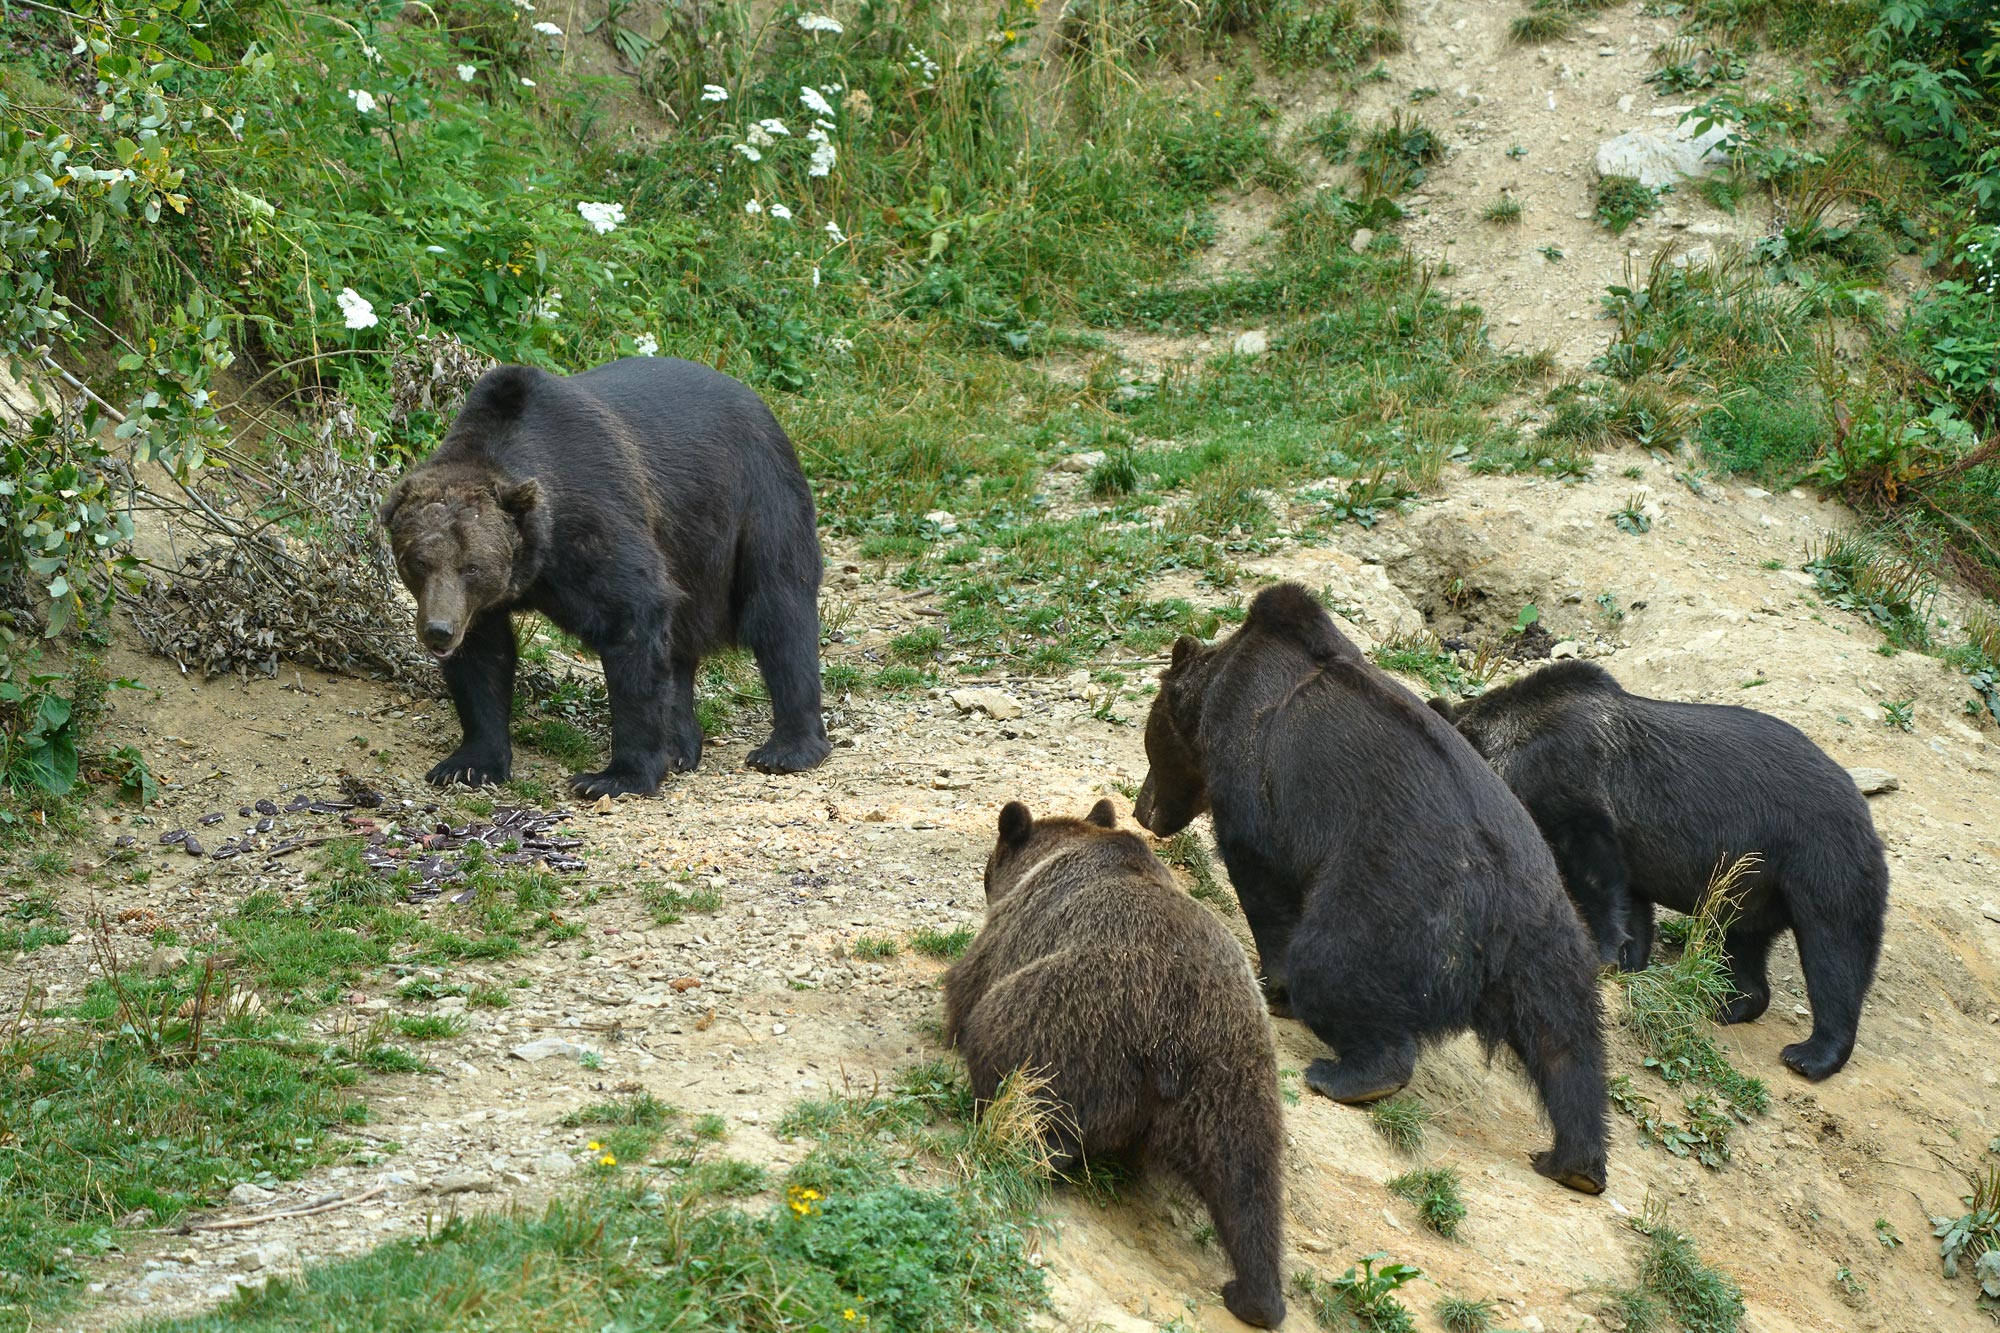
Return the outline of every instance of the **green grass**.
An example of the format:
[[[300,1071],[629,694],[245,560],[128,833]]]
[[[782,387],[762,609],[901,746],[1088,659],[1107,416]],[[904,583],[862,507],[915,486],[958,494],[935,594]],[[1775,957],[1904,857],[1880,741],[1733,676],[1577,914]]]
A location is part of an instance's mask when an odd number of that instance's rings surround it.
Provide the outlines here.
[[[1164,841],[1157,850],[1160,857],[1166,864],[1186,871],[1194,881],[1189,894],[1199,900],[1210,903],[1227,912],[1235,901],[1233,892],[1218,875],[1213,861],[1199,837],[1193,830],[1183,830]]]
[[[850,950],[853,957],[869,961],[879,961],[896,957],[900,952],[900,945],[893,938],[863,935],[855,939]]]
[[[1367,1109],[1371,1124],[1385,1140],[1402,1152],[1413,1153],[1420,1151],[1425,1141],[1427,1129],[1434,1119],[1434,1113],[1412,1094],[1404,1093],[1372,1103]]]
[[[709,886],[687,889],[676,885],[656,884],[644,888],[641,895],[656,925],[677,924],[690,912],[708,914],[721,910],[725,901],[719,890]]]
[[[927,927],[911,932],[908,942],[912,950],[928,957],[946,961],[954,960],[961,956],[970,945],[976,933],[975,928],[969,925],[960,925],[944,931]]]
[[[1467,1212],[1461,1193],[1458,1173],[1451,1167],[1433,1167],[1410,1171],[1389,1181],[1387,1187],[1391,1193],[1415,1205],[1422,1223],[1435,1233],[1448,1239],[1454,1237]]]
[[[1487,1333],[1494,1328],[1499,1311],[1491,1299],[1474,1300],[1446,1295],[1440,1298],[1433,1308],[1434,1316],[1445,1333]]]
[[[1521,225],[1525,211],[1519,201],[1510,194],[1503,194],[1500,198],[1483,210],[1481,216],[1487,222],[1495,225],[1511,227]]]
[[[1600,177],[1595,184],[1595,217],[1615,235],[1621,234],[1637,219],[1651,214],[1658,206],[1659,191],[1645,185],[1635,178],[1617,175]]]
[[[414,1041],[431,1041],[449,1039],[463,1034],[467,1026],[463,1018],[452,1015],[419,1015],[399,1017],[395,1023],[396,1031],[406,1039]]]
[[[1713,1015],[1733,992],[1722,941],[1742,877],[1754,862],[1754,856],[1719,871],[1707,892],[1702,910],[1685,918],[1680,955],[1637,971],[1617,974],[1626,996],[1621,1021],[1636,1035],[1647,1054],[1646,1067],[1681,1096],[1684,1118],[1679,1119],[1637,1090],[1628,1074],[1615,1076],[1608,1087],[1614,1104],[1635,1120],[1642,1134],[1676,1156],[1691,1158],[1713,1169],[1729,1160],[1732,1127],[1766,1110],[1770,1094],[1763,1083],[1736,1070],[1712,1038]]]
[[[1645,1217],[1633,1220],[1632,1226],[1644,1239],[1644,1251],[1640,1267],[1640,1281],[1645,1292],[1658,1301],[1686,1333],[1738,1333],[1745,1313],[1744,1298],[1735,1280],[1704,1262],[1693,1239],[1668,1225],[1660,1213],[1649,1209]]]

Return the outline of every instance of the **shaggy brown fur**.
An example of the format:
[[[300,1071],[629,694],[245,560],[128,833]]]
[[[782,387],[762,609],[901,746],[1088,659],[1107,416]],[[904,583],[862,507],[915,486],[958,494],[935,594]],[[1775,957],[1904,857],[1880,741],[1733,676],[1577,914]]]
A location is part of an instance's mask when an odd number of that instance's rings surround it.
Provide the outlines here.
[[[1118,830],[1110,801],[1100,801],[1087,818],[1036,818],[1017,801],[1000,811],[999,838],[986,869],[986,926],[945,978],[947,1037],[964,1052],[979,1105],[992,1100],[1005,1076],[1019,1069],[1047,1077],[1045,1096],[1053,1105],[1047,1136],[1059,1168],[1086,1158],[1137,1152],[1183,1176],[1205,1202],[1237,1276],[1221,1290],[1226,1307],[1244,1322],[1267,1327],[1281,1323],[1282,1122],[1271,1033],[1248,961],[1219,920],[1180,890],[1140,836]]]

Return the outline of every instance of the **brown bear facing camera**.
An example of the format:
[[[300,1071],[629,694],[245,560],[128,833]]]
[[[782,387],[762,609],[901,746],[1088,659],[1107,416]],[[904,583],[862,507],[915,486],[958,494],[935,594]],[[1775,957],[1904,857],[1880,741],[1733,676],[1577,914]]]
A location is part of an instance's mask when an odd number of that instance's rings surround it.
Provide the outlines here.
[[[1085,818],[1035,818],[1021,802],[1006,804],[986,871],[987,919],[982,931],[944,979],[947,1036],[966,1058],[976,1102],[983,1109],[1016,1070],[1047,1079],[1040,1095],[1051,1107],[1045,1134],[1058,1170],[1086,1159],[1137,1154],[1180,1175],[1205,1202],[1236,1276],[1221,1289],[1225,1307],[1248,1324],[1275,1327],[1286,1313],[1281,1284],[1283,1131],[1273,1044],[1264,1007],[1243,952],[1215,916],[1184,893],[1139,835],[1117,830],[1111,802],[1101,800]]]
[[[516,663],[513,612],[539,611],[602,659],[611,715],[611,756],[605,770],[573,775],[569,785],[584,797],[655,791],[665,773],[695,768],[704,742],[692,695],[700,658],[732,643],[753,651],[772,702],[773,734],[747,761],[765,772],[792,772],[815,767],[830,753],[820,710],[818,590],[822,571],[813,500],[792,445],[768,408],[749,387],[706,367],[672,358],[629,358],[570,377],[521,366],[501,366],[475,383],[442,445],[389,493],[381,510],[400,575],[416,599],[419,638],[439,661],[464,733],[462,745],[426,775],[433,783],[505,781],[511,772],[510,724]]]

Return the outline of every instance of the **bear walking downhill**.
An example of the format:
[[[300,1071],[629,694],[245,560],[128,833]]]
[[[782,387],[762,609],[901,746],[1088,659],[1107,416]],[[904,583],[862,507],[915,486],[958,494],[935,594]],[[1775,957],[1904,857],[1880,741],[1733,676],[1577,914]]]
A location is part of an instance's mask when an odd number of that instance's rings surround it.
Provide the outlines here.
[[[1747,708],[1654,700],[1629,693],[1596,663],[1573,661],[1550,666],[1457,707],[1433,700],[1515,792],[1551,844],[1576,907],[1596,937],[1600,958],[1632,971],[1646,966],[1652,948],[1655,903],[1684,913],[1698,910],[1715,871],[1752,852],[1760,855],[1722,936],[1735,994],[1718,1016],[1723,1023],[1754,1021],[1770,1004],[1767,957],[1777,933],[1793,930],[1813,1016],[1811,1036],[1782,1050],[1784,1064],[1809,1079],[1823,1079],[1843,1067],[1854,1048],[1860,1012],[1880,954],[1888,890],[1887,861],[1866,802],[1846,771],[1790,724]]]
[[[391,491],[381,508],[400,575],[417,600],[419,637],[439,660],[465,736],[460,747],[427,774],[432,783],[505,781],[511,772],[510,718],[517,653],[510,615],[518,609],[540,612],[601,656],[611,705],[612,753],[604,771],[572,775],[570,786],[583,797],[655,791],[666,772],[694,769],[704,740],[693,709],[694,675],[702,656],[735,643],[753,651],[772,702],[774,733],[747,757],[750,766],[775,773],[811,769],[830,753],[820,710],[818,590],[823,566],[810,490],[787,436],[763,401],[742,383],[704,366],[671,358],[629,358],[569,377],[519,365],[498,367],[476,382],[442,444]]]
[[[1247,1323],[1271,1328],[1285,1318],[1281,1277],[1283,1128],[1272,1037],[1247,960],[1220,920],[1184,893],[1138,834],[1118,831],[1110,801],[1100,801],[1085,818],[1034,818],[1026,806],[1010,801],[999,814],[999,836],[986,870],[987,924],[944,979],[947,1037],[964,1052],[976,1101],[983,1109],[1008,1074],[1020,1071],[1047,1079],[1040,1095],[1051,1107],[1045,1133],[1057,1169],[1072,1169],[1081,1159],[1138,1154],[1183,1176],[1206,1204],[1236,1276],[1221,1289],[1226,1308]]]
[[[1471,1028],[1489,1047],[1505,1043],[1532,1077],[1554,1130],[1554,1147],[1533,1157],[1535,1170],[1575,1190],[1599,1193],[1606,1183],[1607,1126],[1600,1004],[1588,937],[1565,896],[1549,849],[1517,800],[1452,728],[1364,657],[1301,586],[1280,583],[1257,594],[1239,631],[1211,648],[1185,636],[1177,642],[1149,716],[1145,739],[1149,768],[1137,802],[1137,818],[1160,837],[1176,832],[1205,810],[1258,949],[1270,996],[1333,1048],[1338,1058],[1314,1060],[1305,1073],[1308,1086],[1340,1102],[1361,1103],[1389,1095],[1410,1080],[1422,1042]]]

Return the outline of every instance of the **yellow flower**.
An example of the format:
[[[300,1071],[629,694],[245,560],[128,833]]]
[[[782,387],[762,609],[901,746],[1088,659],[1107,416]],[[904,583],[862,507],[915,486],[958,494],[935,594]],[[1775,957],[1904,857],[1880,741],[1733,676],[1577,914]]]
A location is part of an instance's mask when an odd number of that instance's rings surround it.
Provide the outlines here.
[[[792,1185],[787,1191],[787,1205],[796,1216],[803,1218],[809,1216],[816,1211],[816,1204],[825,1197],[817,1190]]]
[[[599,1160],[600,1166],[610,1167],[618,1164],[614,1154],[606,1153]]]
[[[603,1146],[600,1142],[592,1140],[587,1145],[587,1150],[594,1152],[599,1151]]]

